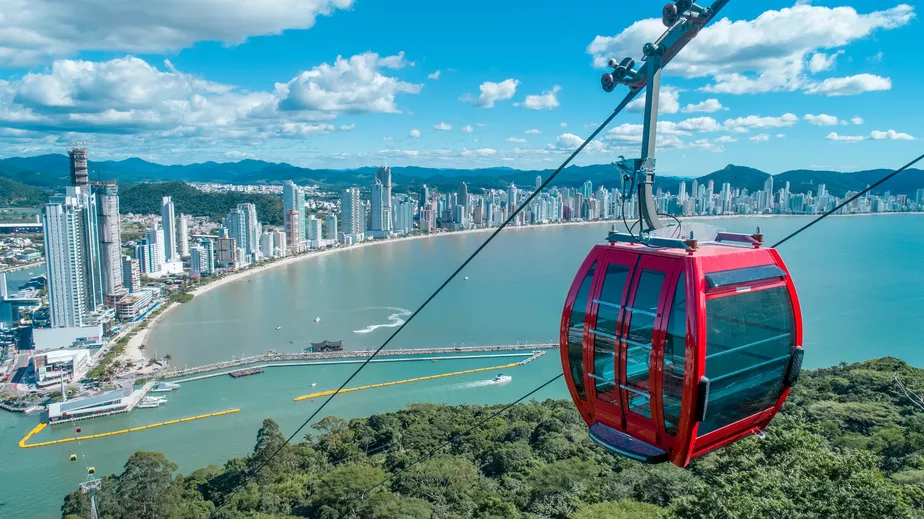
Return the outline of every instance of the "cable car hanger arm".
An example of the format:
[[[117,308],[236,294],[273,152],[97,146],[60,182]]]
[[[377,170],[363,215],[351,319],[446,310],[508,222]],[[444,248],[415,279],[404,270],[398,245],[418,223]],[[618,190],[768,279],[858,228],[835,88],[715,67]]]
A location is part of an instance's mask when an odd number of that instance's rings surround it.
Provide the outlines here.
[[[662,8],[662,22],[669,28],[654,42],[646,43],[643,47],[643,65],[637,70],[632,70],[636,63],[629,56],[618,62],[614,59],[609,59],[608,66],[614,70],[601,76],[601,85],[606,92],[611,92],[617,84],[625,84],[632,93],[646,89],[641,158],[622,164],[621,169],[630,169],[637,182],[639,206],[639,218],[648,229],[641,229],[640,234],[645,235],[649,231],[660,229],[663,225],[658,217],[653,195],[657,122],[661,71],[699,32],[702,28],[716,16],[729,0],[716,0],[709,8],[704,8],[689,0],[676,0]]]

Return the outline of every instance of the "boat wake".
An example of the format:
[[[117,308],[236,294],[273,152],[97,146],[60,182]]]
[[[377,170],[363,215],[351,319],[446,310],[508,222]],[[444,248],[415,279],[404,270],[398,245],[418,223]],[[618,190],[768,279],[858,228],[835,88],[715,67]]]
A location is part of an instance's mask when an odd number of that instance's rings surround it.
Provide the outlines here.
[[[453,384],[440,387],[434,389],[438,391],[452,391],[470,389],[481,387],[504,385],[510,381],[496,382],[492,379],[484,380]]]
[[[409,317],[412,313],[410,310],[397,307],[376,307],[378,308],[396,311],[387,317],[389,323],[376,324],[370,325],[360,330],[354,330],[353,333],[370,333],[380,328],[394,328],[400,326],[405,323],[405,318]]]

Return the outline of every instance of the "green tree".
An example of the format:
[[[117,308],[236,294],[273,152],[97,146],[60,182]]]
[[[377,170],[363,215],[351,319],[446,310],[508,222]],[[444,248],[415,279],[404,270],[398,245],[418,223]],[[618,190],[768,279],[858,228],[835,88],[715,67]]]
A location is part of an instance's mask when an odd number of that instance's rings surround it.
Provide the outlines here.
[[[157,519],[174,516],[181,499],[180,486],[174,478],[177,467],[174,463],[170,462],[160,453],[139,451],[131,455],[126,463],[122,474],[117,477],[118,496],[124,509],[122,519]]]
[[[570,519],[661,519],[667,517],[667,510],[656,505],[626,499],[618,502],[603,502],[590,505],[582,505],[575,513],[570,516]]]

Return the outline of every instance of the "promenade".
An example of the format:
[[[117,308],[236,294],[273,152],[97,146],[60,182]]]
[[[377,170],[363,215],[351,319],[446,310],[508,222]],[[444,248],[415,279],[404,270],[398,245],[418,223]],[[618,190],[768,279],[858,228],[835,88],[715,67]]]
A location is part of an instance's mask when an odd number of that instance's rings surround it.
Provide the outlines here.
[[[297,353],[280,353],[269,350],[258,355],[200,366],[163,372],[158,375],[158,379],[173,379],[192,376],[214,371],[224,370],[259,363],[300,362],[339,359],[360,359],[370,357],[374,354],[374,350],[340,351],[311,353],[307,352]],[[455,358],[474,353],[547,350],[557,348],[559,344],[546,343],[542,344],[519,344],[460,347],[424,348],[402,349],[389,349],[379,352],[377,357],[411,356],[418,355],[451,355]]]

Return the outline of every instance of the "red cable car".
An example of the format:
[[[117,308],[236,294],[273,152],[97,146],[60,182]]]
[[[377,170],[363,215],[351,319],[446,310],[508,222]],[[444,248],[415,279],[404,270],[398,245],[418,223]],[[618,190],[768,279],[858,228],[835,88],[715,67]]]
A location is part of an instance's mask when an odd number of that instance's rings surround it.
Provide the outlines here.
[[[759,434],[781,407],[799,373],[802,359],[801,312],[793,282],[776,249],[759,248],[758,237],[721,233],[713,244],[682,243],[687,247],[662,247],[636,243],[620,243],[620,234],[610,234],[612,244],[595,246],[577,273],[564,307],[560,337],[562,364],[570,392],[594,440],[615,453],[649,463],[669,461],[682,468],[696,458],[750,434]],[[728,244],[729,240],[756,242],[746,247]]]

